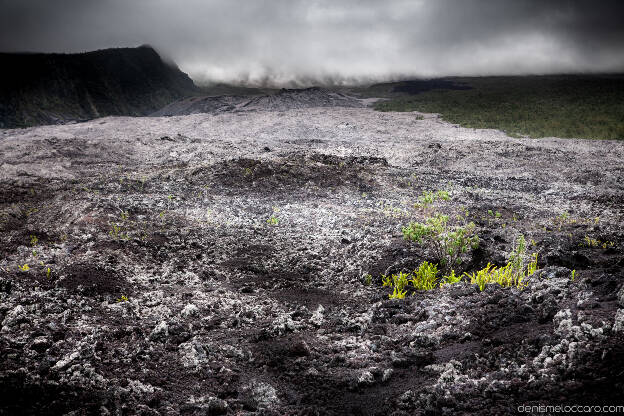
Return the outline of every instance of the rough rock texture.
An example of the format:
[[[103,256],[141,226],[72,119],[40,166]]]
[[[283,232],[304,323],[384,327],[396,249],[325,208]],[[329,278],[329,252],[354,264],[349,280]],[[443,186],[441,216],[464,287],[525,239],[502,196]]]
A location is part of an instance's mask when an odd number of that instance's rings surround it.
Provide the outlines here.
[[[365,101],[342,93],[316,87],[304,89],[283,89],[274,94],[255,96],[235,96],[229,95],[192,97],[176,101],[153,113],[152,116],[175,116],[205,113],[216,114],[227,112],[258,111],[283,111],[297,109],[320,107],[364,107]]]
[[[519,404],[622,403],[624,360],[622,297],[623,270],[624,142],[514,139],[496,131],[458,128],[428,114],[420,121],[414,113],[377,113],[367,108],[313,108],[157,118],[105,118],[81,124],[1,131],[0,141],[0,414],[188,414],[340,415],[513,414]],[[412,206],[423,190],[449,189],[452,199],[437,208],[450,214],[466,207],[477,226],[481,244],[461,270],[473,271],[491,262],[502,265],[518,233],[526,235],[530,250],[538,252],[540,268],[524,291],[489,285],[483,292],[465,282],[391,301],[379,275],[416,267],[430,253],[401,239],[401,227],[424,214]]]

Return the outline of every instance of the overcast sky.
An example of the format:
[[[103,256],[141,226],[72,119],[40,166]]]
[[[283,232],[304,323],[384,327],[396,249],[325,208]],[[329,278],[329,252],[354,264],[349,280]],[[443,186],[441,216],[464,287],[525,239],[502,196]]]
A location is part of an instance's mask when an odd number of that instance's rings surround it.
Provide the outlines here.
[[[428,77],[452,75],[531,74],[571,72],[624,72],[624,0],[600,1],[548,0],[221,0],[0,0],[0,51],[75,52],[148,43],[173,60],[198,82],[214,81],[281,85],[366,82],[409,77]]]

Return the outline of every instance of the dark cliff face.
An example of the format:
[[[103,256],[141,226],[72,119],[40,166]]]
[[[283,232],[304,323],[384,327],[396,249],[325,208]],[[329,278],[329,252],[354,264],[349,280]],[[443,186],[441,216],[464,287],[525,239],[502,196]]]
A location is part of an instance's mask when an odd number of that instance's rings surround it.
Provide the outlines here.
[[[0,65],[3,75],[0,81],[0,127],[7,128],[60,123],[76,120],[82,120],[111,115],[139,116],[148,114],[178,99],[197,93],[197,88],[191,79],[174,65],[164,62],[155,50],[147,46],[136,48],[110,49],[78,54],[16,54],[0,53]]]

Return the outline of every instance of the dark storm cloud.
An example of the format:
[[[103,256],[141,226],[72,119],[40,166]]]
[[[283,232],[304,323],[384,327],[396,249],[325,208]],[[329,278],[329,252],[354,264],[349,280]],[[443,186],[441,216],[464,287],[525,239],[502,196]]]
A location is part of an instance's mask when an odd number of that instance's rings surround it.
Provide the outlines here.
[[[624,70],[624,1],[522,0],[374,0],[219,0],[0,0],[0,50],[60,51],[71,52],[118,46],[134,46],[148,42],[173,59],[197,80],[279,84],[346,83],[372,81],[407,76],[510,74]]]

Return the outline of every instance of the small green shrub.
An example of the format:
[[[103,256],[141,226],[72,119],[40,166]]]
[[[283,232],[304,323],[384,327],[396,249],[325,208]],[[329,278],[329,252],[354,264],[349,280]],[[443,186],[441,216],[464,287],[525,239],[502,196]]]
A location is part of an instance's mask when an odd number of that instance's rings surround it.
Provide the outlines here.
[[[404,239],[421,244],[429,243],[435,257],[444,270],[451,271],[453,267],[461,264],[462,260],[461,256],[471,248],[477,248],[479,243],[479,239],[475,232],[475,224],[472,222],[463,226],[459,225],[453,226],[449,225],[449,216],[441,214],[437,214],[433,217],[426,219],[424,223],[418,222],[410,222],[408,226],[403,228],[403,233]]]
[[[418,197],[418,203],[414,204],[414,208],[420,208],[427,209],[435,202],[440,200],[447,201],[451,198],[448,192],[443,190],[439,190],[437,191],[423,191],[422,195]]]

